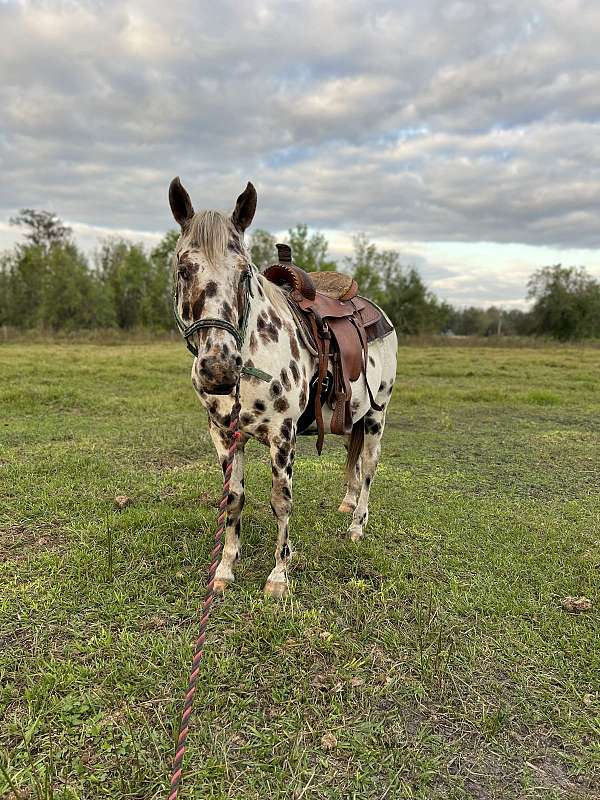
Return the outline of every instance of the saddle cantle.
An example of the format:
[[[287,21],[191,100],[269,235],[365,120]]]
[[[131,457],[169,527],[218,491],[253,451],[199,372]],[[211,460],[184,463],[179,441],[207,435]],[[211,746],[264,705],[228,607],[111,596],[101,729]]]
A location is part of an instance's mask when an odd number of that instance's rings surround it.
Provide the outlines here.
[[[289,245],[277,244],[278,262],[265,269],[264,275],[267,279],[288,290],[288,300],[303,333],[303,340],[318,360],[318,370],[311,395],[314,399],[314,417],[318,428],[317,451],[321,453],[324,436],[322,404],[325,399],[333,410],[330,432],[342,435],[352,433],[351,399],[352,395],[350,383],[358,380],[363,373],[373,409],[382,410],[375,401],[367,379],[368,343],[389,334],[393,328],[377,306],[358,294],[358,285],[351,276],[335,272],[308,273],[293,264]],[[327,392],[323,391],[331,360],[332,383]]]

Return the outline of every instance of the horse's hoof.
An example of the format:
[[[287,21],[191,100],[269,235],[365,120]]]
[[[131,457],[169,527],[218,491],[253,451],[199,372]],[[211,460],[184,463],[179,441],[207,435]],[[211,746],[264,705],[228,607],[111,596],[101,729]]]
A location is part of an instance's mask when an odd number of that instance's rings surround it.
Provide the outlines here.
[[[267,581],[264,588],[264,595],[276,599],[284,598],[288,593],[288,585],[284,581],[279,582],[268,580]]]
[[[363,539],[364,534],[362,530],[358,529],[349,529],[347,533],[348,539],[353,542],[358,542]]]
[[[223,595],[228,587],[232,585],[233,581],[229,580],[219,579],[215,579],[213,585],[213,590],[215,594],[219,594]]]
[[[338,508],[338,512],[343,513],[353,513],[355,509],[356,506],[348,504],[349,503],[343,502],[342,502]]]

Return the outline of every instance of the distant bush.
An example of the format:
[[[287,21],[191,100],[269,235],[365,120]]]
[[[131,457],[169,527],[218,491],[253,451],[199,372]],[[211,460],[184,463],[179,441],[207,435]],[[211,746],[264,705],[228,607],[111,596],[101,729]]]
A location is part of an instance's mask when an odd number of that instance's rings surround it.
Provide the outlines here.
[[[534,301],[531,313],[533,332],[540,334],[546,334],[563,341],[596,337],[600,337],[600,282],[592,278],[584,268],[564,267],[559,264],[538,270],[528,282],[528,297]]]

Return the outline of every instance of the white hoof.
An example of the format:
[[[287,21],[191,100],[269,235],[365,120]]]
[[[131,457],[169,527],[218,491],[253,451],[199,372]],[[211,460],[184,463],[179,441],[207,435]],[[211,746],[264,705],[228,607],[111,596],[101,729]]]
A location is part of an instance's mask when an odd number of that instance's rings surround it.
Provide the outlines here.
[[[351,541],[356,542],[360,541],[364,537],[364,533],[362,528],[350,528],[347,532],[347,536]]]
[[[213,590],[215,594],[219,594],[223,595],[228,587],[232,585],[233,579],[228,580],[220,578],[215,578],[213,585]]]
[[[338,512],[343,513],[353,513],[356,507],[355,505],[350,504],[343,500],[338,509]]]
[[[264,588],[264,594],[274,599],[279,599],[285,597],[288,593],[288,586],[286,582],[282,581],[275,581],[268,579]]]

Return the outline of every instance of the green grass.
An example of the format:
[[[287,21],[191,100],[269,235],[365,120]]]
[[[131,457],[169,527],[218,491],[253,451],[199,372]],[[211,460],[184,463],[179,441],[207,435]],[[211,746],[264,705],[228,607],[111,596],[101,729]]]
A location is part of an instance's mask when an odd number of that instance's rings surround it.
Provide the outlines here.
[[[254,799],[383,798],[515,800],[600,797],[600,637],[598,621],[600,562],[600,349],[453,347],[401,348],[397,383],[372,498],[368,536],[357,546],[343,539],[347,519],[335,512],[342,495],[343,447],[331,436],[320,460],[310,439],[301,441],[295,478],[292,595],[279,605],[262,598],[262,586],[271,568],[275,534],[268,499],[270,471],[264,448],[249,447],[243,557],[237,582],[212,617],[186,765],[183,797]],[[0,796],[27,798],[164,798],[175,730],[188,671],[221,480],[202,414],[189,384],[190,359],[180,343],[102,345],[8,343],[0,348],[0,432]],[[563,596],[583,594],[595,603],[589,614],[569,615],[559,605]],[[128,494],[135,504],[120,513],[112,508],[115,494]]]

